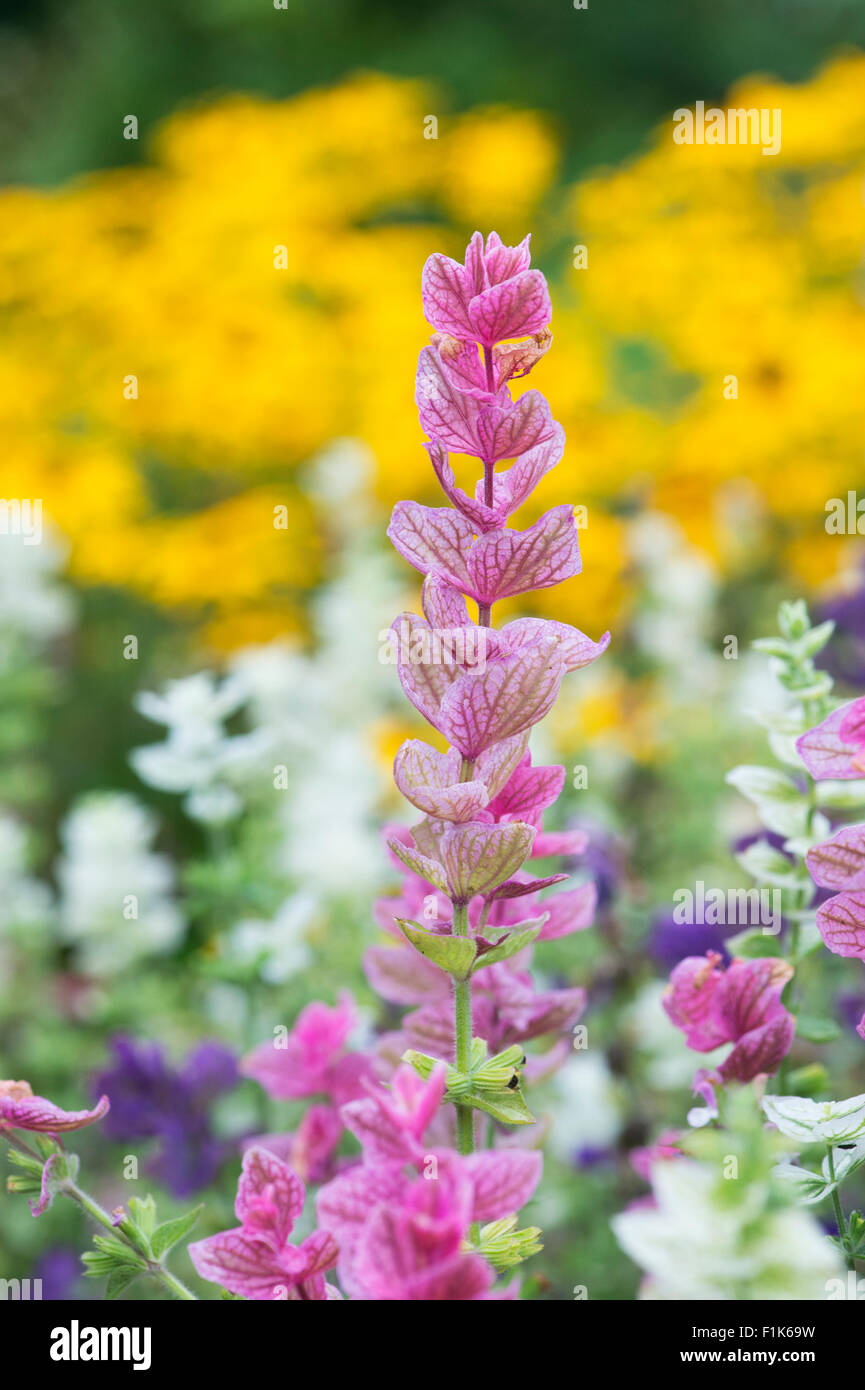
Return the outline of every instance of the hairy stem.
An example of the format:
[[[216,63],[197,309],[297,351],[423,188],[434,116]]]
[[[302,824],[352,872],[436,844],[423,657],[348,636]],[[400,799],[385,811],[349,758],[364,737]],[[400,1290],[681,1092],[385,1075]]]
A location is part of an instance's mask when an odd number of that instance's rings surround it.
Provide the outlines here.
[[[94,1199],[70,1179],[65,1179],[60,1185],[59,1190],[77,1204],[99,1225],[103,1227],[116,1239],[121,1241],[147,1261],[147,1272],[152,1276],[175,1298],[186,1301],[198,1301],[196,1295],[190,1290],[175,1276],[157,1261],[147,1258],[134,1242],[114,1223],[110,1214]]]
[[[470,979],[454,981],[454,991],[456,1054],[455,1063],[458,1070],[466,1074],[469,1070],[472,1033],[472,1008]],[[465,1105],[457,1105],[457,1146],[460,1154],[471,1154],[474,1150],[474,1125],[472,1107]],[[468,936],[467,907],[463,904],[454,907],[453,931],[455,936]]]
[[[838,1189],[834,1186],[832,1194],[832,1201],[839,1234],[842,1241],[846,1243],[847,1229]],[[836,1179],[835,1171],[834,1152],[831,1144],[827,1144],[827,1158],[830,1181],[834,1184]],[[855,1262],[849,1252],[845,1249],[845,1259],[848,1270],[855,1270]]]

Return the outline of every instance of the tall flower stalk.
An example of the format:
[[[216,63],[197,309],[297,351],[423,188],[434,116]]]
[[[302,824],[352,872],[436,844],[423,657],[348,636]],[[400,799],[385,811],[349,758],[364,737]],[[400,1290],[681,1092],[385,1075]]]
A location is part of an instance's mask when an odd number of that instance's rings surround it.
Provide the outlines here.
[[[578,533],[572,506],[557,505],[524,531],[506,524],[564,453],[564,433],[539,391],[527,390],[515,400],[509,383],[531,371],[550,347],[551,304],[543,274],[530,268],[529,237],[517,247],[504,246],[497,234],[473,234],[463,265],[437,253],[427,261],[422,278],[423,309],[435,333],[417,363],[416,401],[433,469],[450,506],[433,509],[408,500],[397,505],[387,534],[400,554],[424,575],[422,614],[402,613],[392,629],[400,679],[407,697],[451,745],[445,754],[417,739],[402,745],[395,762],[395,783],[425,818],[409,834],[388,841],[395,856],[430,889],[424,896],[424,924],[397,917],[399,927],[414,948],[453,979],[453,1067],[448,1096],[456,1103],[459,1153],[473,1152],[475,1108],[514,1123],[532,1119],[518,1102],[521,1047],[502,1054],[500,1096],[473,1083],[486,1062],[486,1043],[473,1038],[472,1003],[476,973],[528,950],[550,919],[546,915],[515,921],[513,907],[562,876],[532,879],[522,869],[528,859],[555,850],[539,832],[543,809],[559,794],[562,769],[532,768],[527,746],[529,730],[553,707],[564,673],[588,664],[606,649],[608,634],[597,644],[572,627],[532,617],[494,627],[493,608],[502,599],[549,587],[581,572]],[[451,454],[469,455],[479,463],[480,476],[470,494],[457,485]],[[410,1054],[428,1072],[432,1058]],[[467,599],[477,606],[477,621],[470,617]]]

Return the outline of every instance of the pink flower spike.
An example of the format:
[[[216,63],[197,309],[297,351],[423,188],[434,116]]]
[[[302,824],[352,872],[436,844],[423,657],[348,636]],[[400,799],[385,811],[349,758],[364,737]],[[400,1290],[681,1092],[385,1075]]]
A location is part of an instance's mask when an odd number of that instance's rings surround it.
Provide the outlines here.
[[[865,1014],[864,1012],[862,1018],[857,1026],[856,1031],[861,1038],[865,1041]]]
[[[7,1130],[17,1130],[55,1134],[76,1130],[89,1125],[103,1118],[110,1108],[108,1097],[103,1095],[92,1110],[66,1111],[41,1096],[34,1096],[28,1082],[0,1081],[0,1132]]]

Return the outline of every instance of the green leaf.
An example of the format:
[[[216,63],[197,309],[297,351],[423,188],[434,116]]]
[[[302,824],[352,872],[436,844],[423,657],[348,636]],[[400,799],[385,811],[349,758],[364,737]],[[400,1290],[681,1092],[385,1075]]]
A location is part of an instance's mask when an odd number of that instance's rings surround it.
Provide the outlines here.
[[[105,1292],[105,1300],[114,1300],[138,1277],[141,1271],[128,1267],[114,1269],[108,1280]]]
[[[744,765],[733,769],[726,776],[726,782],[735,788],[754,805],[767,829],[786,836],[805,834],[808,828],[810,809],[807,799],[799,789],[795,781],[785,773],[773,768],[762,766]]]
[[[771,636],[754,640],[751,645],[756,650],[779,659],[788,659],[791,654],[791,644],[782,637]]]
[[[159,1225],[154,1232],[151,1241],[151,1246],[154,1256],[157,1260],[161,1259],[162,1255],[185,1237],[194,1227],[203,1208],[204,1203],[182,1216]]]
[[[794,642],[796,655],[799,660],[805,660],[814,656],[824,647],[831,637],[835,627],[835,620],[827,620],[806,632]]]
[[[472,974],[486,966],[500,962],[513,956],[531,944],[537,937],[543,924],[543,919],[535,924],[531,924],[510,932],[503,940],[488,951],[477,957],[474,963]]]
[[[819,805],[826,808],[843,810],[852,809],[865,805],[865,779],[852,779],[841,781],[828,780],[817,782],[815,789],[816,797]]]
[[[535,1117],[531,1114],[519,1089],[508,1090],[507,1088],[500,1092],[487,1092],[481,1093],[470,1091],[461,1102],[482,1111],[500,1122],[513,1125],[530,1124],[535,1123]]]
[[[463,980],[468,977],[477,952],[475,939],[468,937],[446,936],[431,932],[414,922],[397,918],[397,924],[405,937],[416,950],[427,959],[457,979]]]
[[[812,1063],[796,1069],[790,1073],[788,1080],[790,1093],[798,1096],[813,1097],[825,1091],[829,1085],[829,1076],[825,1067],[818,1063]]]
[[[759,883],[766,885],[792,889],[811,886],[811,880],[802,867],[791,862],[788,857],[765,840],[758,840],[736,855],[737,862]]]
[[[146,1262],[132,1249],[113,1237],[96,1235],[92,1238],[94,1245],[103,1257],[109,1259],[113,1265],[132,1265],[139,1269],[146,1269]]]
[[[155,1227],[156,1209],[156,1204],[153,1196],[149,1194],[146,1198],[133,1197],[129,1199],[128,1206],[131,1219],[140,1232],[148,1239],[151,1235]]]
[[[724,944],[731,955],[747,958],[779,957],[783,954],[777,937],[762,932],[749,929],[727,939]]]
[[[804,1015],[797,1017],[796,1032],[797,1036],[814,1043],[830,1043],[841,1036],[841,1030],[833,1019]]]

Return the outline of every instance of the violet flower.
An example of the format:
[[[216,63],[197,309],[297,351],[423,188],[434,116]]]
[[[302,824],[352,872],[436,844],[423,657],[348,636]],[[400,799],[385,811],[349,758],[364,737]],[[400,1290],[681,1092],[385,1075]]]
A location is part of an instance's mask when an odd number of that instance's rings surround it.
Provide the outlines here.
[[[209,1111],[214,1101],[239,1083],[236,1059],[230,1050],[218,1042],[204,1042],[195,1048],[180,1067],[171,1068],[158,1044],[137,1043],[122,1037],[112,1040],[115,1063],[95,1078],[96,1088],[105,1090],[113,1103],[106,1130],[109,1137],[121,1141],[159,1138],[161,1147],[149,1169],[172,1194],[180,1198],[193,1194],[209,1183],[233,1147],[213,1135]]]

